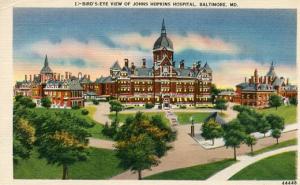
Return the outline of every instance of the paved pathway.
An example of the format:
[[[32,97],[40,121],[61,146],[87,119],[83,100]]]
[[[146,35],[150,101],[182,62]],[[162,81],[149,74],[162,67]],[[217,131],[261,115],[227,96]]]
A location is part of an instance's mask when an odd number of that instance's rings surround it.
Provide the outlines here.
[[[192,138],[188,135],[190,132],[190,125],[180,125],[176,126],[178,133],[177,140],[172,144],[173,148],[161,159],[161,163],[157,167],[153,167],[152,170],[143,170],[143,177],[155,174],[161,172],[181,168],[188,167],[200,164],[210,163],[216,161],[222,160],[228,158],[233,158],[233,149],[224,147],[217,148],[212,150],[207,150],[203,148]],[[257,144],[254,146],[254,150],[256,150],[272,145],[276,143],[276,139],[269,137],[258,140]],[[112,178],[113,179],[137,179],[137,174],[133,174],[131,171],[127,171]],[[291,131],[293,132],[283,133],[281,138],[279,142],[292,139],[296,137],[296,131]],[[237,149],[237,155],[241,155],[250,152],[250,147],[243,145]],[[200,129],[200,125],[196,124],[194,129]]]
[[[96,148],[112,149],[114,149],[113,145],[116,143],[113,141],[106,140],[94,138],[89,138],[89,146]]]
[[[260,160],[268,157],[271,156],[285,152],[291,151],[295,151],[297,150],[297,146],[290,146],[288,147],[287,147],[275,150],[268,152],[255,156],[252,157],[252,156],[245,155],[237,157],[238,162],[230,166],[219,172],[207,179],[208,180],[218,180],[222,181],[227,180],[234,175],[246,167]]]
[[[103,124],[103,126],[106,122],[110,123],[110,120],[108,116],[110,113],[110,106],[108,102],[100,102],[99,105],[93,105],[96,107],[96,111],[93,117],[94,119],[95,120],[101,124]]]

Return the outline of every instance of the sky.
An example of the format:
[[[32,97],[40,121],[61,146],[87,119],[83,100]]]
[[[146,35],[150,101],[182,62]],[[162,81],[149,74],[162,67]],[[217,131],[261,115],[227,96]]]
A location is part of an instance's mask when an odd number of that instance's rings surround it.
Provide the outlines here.
[[[15,81],[23,80],[25,74],[38,74],[43,64],[46,53],[49,60],[49,64],[53,71],[64,74],[65,70],[77,76],[78,72],[91,75],[92,80],[109,74],[109,68],[116,60],[123,66],[125,57],[139,66],[143,58],[146,58],[148,66],[152,66],[152,50],[154,42],[160,35],[162,20],[165,20],[167,35],[173,42],[174,52],[174,59],[178,66],[180,60],[185,60],[185,65],[190,66],[197,61],[207,62],[213,70],[213,82],[219,87],[233,87],[237,84],[244,81],[244,77],[250,77],[257,67],[259,75],[265,75],[272,61],[274,61],[277,74],[288,78],[296,84],[296,10],[292,9],[182,9],[92,9],[78,8],[74,9],[58,8],[15,8],[13,25],[14,77]]]

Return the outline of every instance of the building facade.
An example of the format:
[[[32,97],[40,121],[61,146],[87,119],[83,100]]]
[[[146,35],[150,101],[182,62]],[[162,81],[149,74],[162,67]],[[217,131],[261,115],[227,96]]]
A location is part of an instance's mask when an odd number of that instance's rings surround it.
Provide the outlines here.
[[[174,52],[172,40],[167,35],[166,27],[163,20],[160,37],[155,42],[153,48],[153,57],[152,62],[148,62],[143,58],[141,66],[136,66],[132,61],[131,65],[128,59],[124,59],[124,65],[122,68],[117,60],[110,68],[110,75],[106,77],[101,77],[96,79],[94,88],[97,95],[105,97],[106,96],[112,96],[116,98],[120,101],[126,104],[140,104],[151,103],[165,107],[185,105],[194,106],[207,106],[211,105],[211,96],[212,70],[207,63],[203,64],[199,61],[195,63],[190,67],[185,66],[184,60],[180,61],[179,66],[176,67],[176,63],[174,60]]]
[[[124,59],[124,64],[121,68],[120,62],[116,61],[111,67],[109,76],[97,78],[94,82],[90,80],[90,76],[79,73],[77,77],[73,76],[71,72],[65,72],[65,76],[58,73],[54,73],[49,65],[47,55],[44,62],[44,65],[39,74],[35,75],[28,80],[26,74],[24,81],[15,83],[15,94],[21,94],[27,96],[32,96],[39,106],[41,98],[47,96],[51,98],[53,107],[71,107],[75,105],[84,106],[84,99],[105,99],[109,97],[115,98],[125,104],[143,105],[146,103],[152,103],[163,107],[190,106],[211,106],[211,96],[212,70],[207,63],[204,64],[200,61],[195,62],[191,67],[185,66],[185,61],[182,59],[177,67],[174,58],[174,53],[173,44],[167,33],[164,21],[163,20],[160,37],[155,42],[153,48],[153,56],[152,61],[148,62],[143,58],[139,67],[132,62],[127,59]]]
[[[269,98],[271,94],[276,94],[281,96],[286,103],[291,97],[297,97],[297,85],[290,85],[289,80],[282,77],[278,77],[275,71],[275,67],[272,61],[270,68],[268,72],[265,76],[259,76],[256,68],[253,74],[248,81],[246,77],[244,82],[237,85],[236,88],[236,95],[235,99],[237,103],[244,105],[259,107],[269,107]]]

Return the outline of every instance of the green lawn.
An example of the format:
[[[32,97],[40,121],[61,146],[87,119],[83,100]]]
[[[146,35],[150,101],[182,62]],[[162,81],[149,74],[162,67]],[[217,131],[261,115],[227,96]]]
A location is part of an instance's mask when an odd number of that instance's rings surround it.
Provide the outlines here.
[[[144,179],[153,180],[204,180],[208,178],[219,171],[231,165],[236,162],[232,159],[227,159],[225,160],[224,160],[207,164],[204,164],[191,167],[178,169],[164,172],[152,175],[144,178]]]
[[[81,113],[82,109],[75,110],[71,109],[51,109],[39,108],[33,109],[38,112],[55,111],[61,111],[63,110],[76,113],[79,116],[83,118],[90,123],[92,123],[95,125],[91,128],[88,128],[87,131],[95,138],[111,140],[111,138],[107,137],[102,134],[102,131],[104,126],[94,120],[93,117],[96,111],[96,107],[92,106],[88,106],[84,108],[89,111],[89,114],[87,115],[82,115]]]
[[[165,113],[163,112],[142,112],[146,115],[150,117],[151,116],[157,115],[161,115],[163,119],[164,122],[168,124],[169,124],[169,120],[166,117]],[[136,114],[134,113],[119,113],[119,116],[118,114],[120,122],[123,122],[123,124],[128,116],[133,116]],[[111,120],[115,119],[115,113],[111,113],[110,115],[109,113],[109,117]]]
[[[296,152],[294,151],[292,152],[287,152],[269,157],[261,160],[255,163],[250,165],[239,172],[230,178],[230,180],[292,180],[296,179]]]
[[[297,121],[297,106],[289,105],[291,106],[281,106],[277,108],[279,109],[274,108],[258,109],[257,111],[264,114],[274,114],[283,117],[285,120],[285,124],[289,124],[296,123]]]
[[[74,165],[70,167],[69,174],[69,179],[108,179],[113,176],[119,174],[124,171],[122,168],[118,167],[119,159],[115,156],[115,152],[111,150],[103,149],[90,148],[90,156],[88,160],[89,161],[79,162]],[[14,178],[17,179],[61,179],[62,175],[62,167],[58,166],[50,165],[46,164],[46,160],[38,158],[38,152],[34,151],[30,159],[26,160],[21,160],[18,164],[14,166]]]
[[[175,112],[175,113],[177,116],[179,124],[191,124],[191,123],[190,119],[192,115],[193,117],[193,119],[195,123],[201,123],[205,120],[204,119],[208,117],[211,113],[205,112],[198,112],[200,113],[194,112]]]
[[[262,153],[277,149],[293,145],[297,145],[297,139],[293,139],[285,141],[278,143],[280,144],[276,144],[263,148],[253,152],[253,155],[261,154]]]

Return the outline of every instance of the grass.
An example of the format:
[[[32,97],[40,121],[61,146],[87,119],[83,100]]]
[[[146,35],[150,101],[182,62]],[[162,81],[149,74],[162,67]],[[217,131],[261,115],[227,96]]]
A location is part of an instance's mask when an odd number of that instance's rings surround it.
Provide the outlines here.
[[[153,180],[204,180],[208,178],[219,171],[231,165],[236,162],[232,159],[228,159],[220,161],[206,164],[205,164],[184,168],[168,171],[152,175],[144,178],[144,179]]]
[[[294,151],[292,152],[287,152],[272,156],[261,160],[255,163],[250,165],[239,172],[230,178],[230,180],[292,180],[296,179],[296,152]]]
[[[205,112],[198,112],[200,113],[192,112],[194,113],[188,112],[175,112],[176,115],[178,119],[179,124],[191,124],[190,117],[191,119],[191,115],[192,116],[195,123],[201,123],[205,120],[204,119],[208,117],[211,113]]]
[[[167,120],[166,116],[164,112],[146,112],[142,113],[150,117],[155,115],[159,115],[162,116],[163,121],[167,124],[169,125],[170,123],[168,119]],[[124,123],[127,117],[129,116],[133,116],[136,114],[134,113],[119,113],[118,115],[120,122]],[[110,115],[109,113],[109,117],[111,120],[115,119],[115,113],[111,113]]]
[[[297,139],[295,139],[297,138],[281,142],[278,144],[276,144],[263,148],[253,152],[253,155],[257,155],[262,153],[274,150],[285,147],[293,145],[297,145]]]
[[[119,159],[115,156],[115,152],[111,150],[103,149],[89,148],[90,152],[90,156],[87,161],[79,162],[75,164],[69,168],[69,179],[108,179],[113,176],[119,174],[124,171],[122,168],[118,167]],[[46,159],[38,159],[38,154],[36,150],[34,150],[31,156],[28,160],[22,160],[16,165],[14,165],[14,178],[17,179],[61,179],[62,175],[62,166],[51,165],[47,164]]]
[[[276,108],[269,108],[256,110],[259,112],[267,115],[268,114],[274,114],[283,117],[285,121],[285,124],[289,124],[296,123],[297,121],[297,106],[291,105],[287,106],[280,106],[276,111]]]

